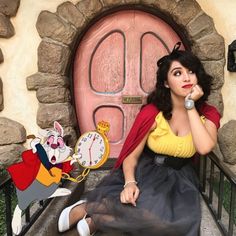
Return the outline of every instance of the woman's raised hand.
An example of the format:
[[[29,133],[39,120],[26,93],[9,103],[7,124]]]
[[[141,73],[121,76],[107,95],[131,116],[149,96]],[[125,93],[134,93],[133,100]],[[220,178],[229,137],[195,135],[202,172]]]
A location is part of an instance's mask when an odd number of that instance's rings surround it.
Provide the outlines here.
[[[186,96],[186,99],[191,99],[195,101],[196,101],[204,95],[204,93],[201,87],[197,84],[193,86],[190,93]]]
[[[120,194],[120,199],[121,203],[128,204],[133,204],[131,205],[136,206],[136,201],[139,195],[139,191],[140,192],[138,187],[136,183],[132,182],[132,183],[127,184],[124,188]]]

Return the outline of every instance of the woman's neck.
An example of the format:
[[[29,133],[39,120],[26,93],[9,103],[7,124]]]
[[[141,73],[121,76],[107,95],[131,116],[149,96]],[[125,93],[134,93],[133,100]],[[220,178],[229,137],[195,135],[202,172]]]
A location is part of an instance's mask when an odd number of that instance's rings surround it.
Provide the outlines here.
[[[174,110],[186,110],[184,106],[184,97],[182,97],[176,96],[172,94],[171,98],[172,100],[173,111]]]

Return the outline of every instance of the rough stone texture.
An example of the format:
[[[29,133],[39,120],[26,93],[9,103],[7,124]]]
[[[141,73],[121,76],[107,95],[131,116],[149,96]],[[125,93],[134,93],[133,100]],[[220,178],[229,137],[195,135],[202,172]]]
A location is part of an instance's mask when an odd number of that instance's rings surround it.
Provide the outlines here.
[[[4,145],[16,143],[22,143],[26,141],[26,131],[24,127],[24,126],[17,122],[4,117],[0,117],[0,145]]]
[[[102,5],[100,1],[99,0],[95,1],[87,0],[84,0],[80,1],[80,2],[76,4],[76,6],[79,10],[86,18],[90,19],[99,13],[102,9]]]
[[[22,152],[25,150],[24,146],[19,144],[10,144],[12,145],[8,145],[0,146],[0,164],[5,168],[14,163],[18,162],[22,160],[21,157]]]
[[[68,126],[72,126],[74,127],[76,123],[75,118],[75,114],[71,104],[67,103],[55,103],[53,104],[40,104],[39,107],[37,114],[37,124],[42,128],[47,128],[53,126],[53,121],[57,121],[64,127]]]
[[[85,23],[85,19],[81,12],[80,13],[77,7],[70,2],[66,2],[58,6],[57,11],[58,15],[70,23],[74,25],[77,29],[81,29],[83,27]]]
[[[140,0],[125,0],[125,3],[130,4],[136,4],[140,3]]]
[[[181,0],[183,1],[178,1],[178,3],[173,11],[173,17],[177,22],[178,23],[183,25],[187,25],[195,16],[201,12],[201,9],[199,5],[196,1],[192,0]]]
[[[70,24],[68,24],[55,14],[48,11],[42,11],[39,16],[37,20],[36,27],[41,37],[47,37],[52,39],[66,44],[69,45],[73,42],[75,38],[76,32],[74,28],[72,28]]]
[[[223,115],[223,113],[224,107],[222,95],[220,90],[211,90],[211,93],[208,98],[208,102],[217,108],[221,115],[222,117]]]
[[[209,209],[206,204],[202,197],[203,196],[200,196],[201,206],[201,213],[202,211],[201,218],[200,235],[203,236],[220,236],[222,235],[217,226],[215,221],[212,216],[212,215],[209,210]]]
[[[236,120],[230,120],[230,121],[223,125],[223,127],[219,129],[218,134],[218,140],[219,146],[224,158],[224,161],[231,164],[236,164],[236,147],[235,143],[236,137]]]
[[[104,176],[108,175],[110,171],[108,170],[94,170],[96,171],[91,171],[86,179],[85,184],[85,192],[93,190],[95,187],[101,180]]]
[[[37,89],[45,87],[45,86],[50,87],[68,87],[69,85],[69,79],[65,76],[54,74],[42,73],[38,72],[26,78],[27,89],[30,90],[37,90]]]
[[[3,92],[3,84],[1,78],[0,79],[0,110],[1,112],[4,108]]]
[[[68,140],[65,140],[67,144],[68,145],[73,148],[73,152],[74,150],[74,148],[78,139],[78,136],[74,128],[72,127],[65,127],[64,130],[64,137],[68,135]]]
[[[0,37],[5,38],[9,38],[13,36],[15,32],[12,23],[11,23],[9,18],[4,15],[0,13]]]
[[[213,150],[213,151],[218,158],[223,161],[224,160],[223,155],[220,150],[219,145],[218,143],[217,143]]]
[[[18,8],[20,4],[20,0],[0,0],[0,13],[3,13],[4,15],[11,16],[15,16],[17,12]]]
[[[193,52],[202,60],[219,60],[224,58],[224,51],[225,53],[224,46],[224,41],[223,37],[218,34],[214,32],[214,33],[205,36],[195,41],[192,50],[193,48]]]
[[[44,87],[46,88],[39,88],[36,93],[36,97],[37,96],[39,102],[44,103],[62,103],[71,101],[70,90],[66,88]]]
[[[152,4],[158,8],[163,11],[171,14],[176,7],[178,3],[176,0],[158,0],[154,1],[150,1],[155,3]],[[141,0],[141,2],[148,2],[146,1],[151,2],[148,0]]]
[[[204,12],[202,15],[202,13],[199,15],[191,21],[189,23],[186,27],[190,36],[191,36],[193,40],[195,40],[213,32],[215,30],[214,25],[212,18],[207,15]]]
[[[106,8],[106,6],[112,7],[110,6],[123,5],[125,2],[125,0],[103,0],[103,4]]]
[[[215,61],[202,61],[204,67],[207,73],[211,75],[213,78],[212,85],[212,89],[218,89],[222,87],[224,83],[224,71],[225,59],[221,59],[223,60]]]
[[[1,48],[0,49],[0,62],[1,64],[4,60],[3,54]]]
[[[38,48],[38,68],[40,72],[64,75],[67,71],[67,66],[69,65],[70,55],[71,54],[70,49],[66,46],[53,43],[43,40],[40,44]]]

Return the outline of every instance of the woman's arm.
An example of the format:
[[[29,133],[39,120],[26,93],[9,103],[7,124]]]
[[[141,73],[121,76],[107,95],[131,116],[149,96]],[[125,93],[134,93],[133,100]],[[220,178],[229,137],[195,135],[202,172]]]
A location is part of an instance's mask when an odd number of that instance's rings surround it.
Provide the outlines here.
[[[187,111],[188,116],[194,145],[196,149],[199,154],[204,155],[210,152],[214,147],[216,143],[217,139],[217,129],[215,125],[212,121],[206,119],[205,124],[203,124],[199,115],[196,109],[194,108],[192,109]],[[187,97],[191,97],[194,101],[198,101],[197,100],[204,95],[202,88],[198,85],[196,85],[192,87],[192,91],[191,92]]]
[[[187,111],[189,119],[190,127],[194,144],[196,149],[199,154],[204,155],[210,152],[214,147],[216,143],[217,139],[217,129],[215,125],[212,121],[206,119],[206,120],[205,124],[203,124],[199,115],[196,109],[195,108]]]
[[[130,203],[135,206],[136,206],[136,201],[139,195],[139,189],[136,183],[135,176],[135,171],[138,161],[139,158],[143,150],[149,134],[156,126],[156,122],[154,122],[154,123],[147,134],[144,137],[138,145],[134,150],[134,151],[129,154],[123,162],[123,170],[125,182],[124,188],[120,195],[120,199],[122,203]]]

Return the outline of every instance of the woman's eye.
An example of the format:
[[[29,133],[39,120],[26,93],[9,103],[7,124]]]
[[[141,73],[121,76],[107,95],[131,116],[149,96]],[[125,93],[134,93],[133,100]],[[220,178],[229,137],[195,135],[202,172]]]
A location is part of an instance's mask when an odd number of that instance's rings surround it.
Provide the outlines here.
[[[180,76],[181,74],[181,72],[179,71],[175,71],[174,74],[174,76]]]
[[[189,70],[189,74],[195,74],[193,71]]]

